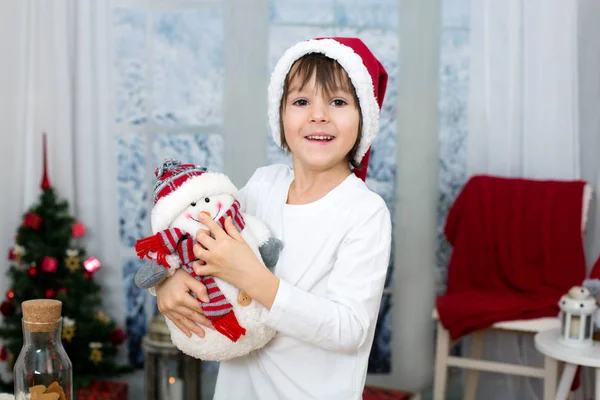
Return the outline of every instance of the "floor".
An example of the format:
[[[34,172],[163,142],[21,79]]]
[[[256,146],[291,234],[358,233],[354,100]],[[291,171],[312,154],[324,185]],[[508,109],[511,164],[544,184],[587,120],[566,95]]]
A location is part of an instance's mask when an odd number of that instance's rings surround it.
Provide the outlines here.
[[[139,395],[143,396],[144,390],[144,370],[139,370],[132,374],[125,376],[120,379],[128,382],[129,386],[129,400],[145,400]],[[446,400],[458,400],[462,398],[462,392],[461,381],[459,373],[449,373],[448,394]],[[216,373],[204,371],[202,377],[202,398],[199,400],[212,400],[213,396],[214,387],[216,380]],[[429,388],[421,393],[421,400],[433,400],[432,388]]]

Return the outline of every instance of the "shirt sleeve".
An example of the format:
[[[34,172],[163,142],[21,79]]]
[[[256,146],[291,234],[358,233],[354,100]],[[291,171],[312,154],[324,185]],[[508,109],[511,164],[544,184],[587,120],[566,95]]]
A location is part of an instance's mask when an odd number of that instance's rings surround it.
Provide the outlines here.
[[[353,352],[364,344],[369,335],[370,330],[376,323],[389,262],[391,247],[391,222],[388,208],[383,205],[362,222],[353,227],[340,246],[329,280],[326,297],[320,297],[298,288],[281,279],[280,285],[271,309],[263,313],[263,321],[269,326],[282,333],[323,348],[340,351]]]

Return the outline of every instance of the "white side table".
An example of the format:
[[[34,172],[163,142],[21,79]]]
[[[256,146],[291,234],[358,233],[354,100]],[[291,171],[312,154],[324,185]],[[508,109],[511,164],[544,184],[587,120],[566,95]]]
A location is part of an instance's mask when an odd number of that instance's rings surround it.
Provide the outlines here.
[[[595,398],[600,400],[600,345],[589,348],[570,348],[559,343],[560,329],[552,329],[537,333],[534,340],[536,349],[546,356],[565,363],[565,367],[562,374],[556,393],[556,400],[563,400],[567,399],[578,366],[585,366],[595,368]]]

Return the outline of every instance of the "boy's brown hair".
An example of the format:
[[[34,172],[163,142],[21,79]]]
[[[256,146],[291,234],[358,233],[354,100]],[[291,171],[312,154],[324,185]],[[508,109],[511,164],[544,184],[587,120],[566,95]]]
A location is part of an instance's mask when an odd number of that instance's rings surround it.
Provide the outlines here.
[[[329,96],[336,91],[341,90],[351,93],[359,113],[358,137],[353,147],[346,157],[354,169],[360,168],[360,164],[355,162],[354,160],[359,144],[361,140],[363,120],[359,101],[354,87],[347,73],[336,60],[330,58],[320,53],[309,53],[298,59],[292,66],[284,81],[283,94],[279,110],[281,117],[283,114],[289,93],[291,81],[298,77],[300,82],[299,90],[302,90],[315,74],[317,88],[322,90]],[[280,116],[280,136],[281,146],[286,152],[289,152],[289,147],[286,141],[283,125],[283,120]]]

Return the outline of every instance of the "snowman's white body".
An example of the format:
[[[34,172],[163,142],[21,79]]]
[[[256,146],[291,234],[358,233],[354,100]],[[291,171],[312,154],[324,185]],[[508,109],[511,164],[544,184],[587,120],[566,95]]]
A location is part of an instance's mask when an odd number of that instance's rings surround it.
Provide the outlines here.
[[[171,333],[172,342],[183,352],[188,355],[199,359],[211,361],[221,361],[245,355],[252,351],[262,347],[274,337],[276,331],[262,323],[262,315],[265,311],[264,307],[252,299],[250,304],[243,306],[237,302],[241,291],[232,285],[215,277],[215,281],[223,294],[232,306],[235,315],[240,325],[246,329],[246,333],[235,342],[213,329],[203,327],[206,333],[204,339],[193,333],[191,338],[187,336],[170,320],[166,318],[167,325]],[[182,229],[193,237],[198,229],[208,229],[203,225],[190,220],[188,215],[204,211],[209,213],[215,219],[221,215],[222,210],[227,210],[235,200],[233,196],[225,194],[210,196],[211,202],[206,204],[200,202],[194,207],[189,207],[180,214],[169,227]],[[241,213],[246,225],[240,234],[250,246],[259,259],[261,259],[259,248],[263,240],[256,239],[268,237],[268,230],[261,221],[254,217]],[[216,202],[224,206],[219,210],[215,209]]]

